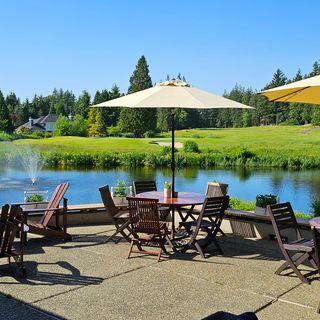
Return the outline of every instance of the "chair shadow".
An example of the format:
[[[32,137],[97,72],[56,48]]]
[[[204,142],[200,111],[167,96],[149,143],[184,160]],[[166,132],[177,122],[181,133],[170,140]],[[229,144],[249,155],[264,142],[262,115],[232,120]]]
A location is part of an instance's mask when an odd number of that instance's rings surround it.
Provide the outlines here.
[[[68,262],[64,261],[59,261],[55,263],[41,263],[30,261],[24,263],[27,270],[27,277],[23,278],[20,274],[18,268],[13,269],[11,266],[4,268],[0,275],[1,277],[6,276],[13,277],[17,282],[0,282],[0,284],[8,285],[11,284],[15,284],[42,285],[55,285],[78,286],[97,285],[101,283],[104,279],[100,277],[96,277],[81,275],[80,270],[75,267]],[[40,266],[52,266],[62,268],[64,272],[60,273],[45,271],[40,271],[38,270]]]

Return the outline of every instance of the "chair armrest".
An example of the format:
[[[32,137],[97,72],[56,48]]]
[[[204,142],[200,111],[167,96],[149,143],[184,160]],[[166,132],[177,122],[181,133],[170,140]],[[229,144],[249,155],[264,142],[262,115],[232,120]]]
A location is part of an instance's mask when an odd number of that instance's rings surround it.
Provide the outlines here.
[[[43,202],[35,202],[19,203],[12,203],[12,205],[21,206],[26,205],[30,205],[43,204],[47,204],[50,202],[46,201],[41,201]]]
[[[63,207],[59,207],[59,208],[44,209],[38,208],[40,209],[25,209],[24,208],[23,213],[29,214],[27,213],[34,213],[48,211],[59,211],[63,210]]]

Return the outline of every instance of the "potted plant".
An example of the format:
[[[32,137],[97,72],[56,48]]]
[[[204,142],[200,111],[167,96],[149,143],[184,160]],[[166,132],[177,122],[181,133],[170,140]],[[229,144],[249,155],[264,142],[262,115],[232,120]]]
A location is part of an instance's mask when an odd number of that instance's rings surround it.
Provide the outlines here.
[[[118,181],[116,185],[117,186],[111,187],[111,192],[114,202],[117,203],[123,204],[126,203],[126,197],[132,195],[132,187],[127,187],[124,181]]]
[[[172,195],[172,188],[171,183],[167,182],[165,182],[164,185],[164,197],[167,198],[171,197]]]
[[[36,190],[38,191],[25,191],[24,194],[24,203],[26,203],[25,208],[32,209],[46,209],[48,204],[46,202],[48,198],[48,191],[42,191]],[[45,202],[43,203],[32,204],[35,202]],[[26,204],[29,203],[31,204]]]
[[[259,215],[267,215],[267,206],[270,205],[275,204],[279,202],[279,199],[277,195],[267,194],[264,195],[260,194],[261,195],[257,195],[256,200],[255,209],[255,213]]]

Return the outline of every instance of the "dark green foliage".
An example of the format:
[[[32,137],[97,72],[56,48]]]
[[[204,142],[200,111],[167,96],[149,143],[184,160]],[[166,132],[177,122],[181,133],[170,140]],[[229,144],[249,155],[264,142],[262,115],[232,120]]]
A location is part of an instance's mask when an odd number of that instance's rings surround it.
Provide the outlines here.
[[[199,153],[200,151],[198,144],[194,141],[190,140],[186,141],[185,141],[183,145],[183,151],[187,153]]]
[[[57,136],[87,136],[87,126],[86,122],[82,116],[81,115],[77,115],[74,117],[74,121],[69,121],[68,117],[60,115],[55,124],[54,130],[54,134]]]
[[[135,137],[142,137],[146,131],[154,130],[156,127],[156,118],[157,110],[154,108],[147,109],[145,108],[130,109],[132,108],[122,108],[120,115],[119,125],[122,132],[132,132]],[[128,94],[140,91],[152,87],[152,83],[151,78],[149,74],[149,68],[146,60],[143,55],[138,61],[136,68],[132,75],[130,79],[130,85],[128,90]]]
[[[277,196],[275,195],[269,194],[265,194],[267,195],[258,195],[256,198],[256,206],[258,207],[265,208],[269,205],[276,204],[277,202]]]
[[[312,214],[316,217],[319,217],[320,215],[320,198],[314,198],[312,201],[311,206],[311,210]]]
[[[13,131],[13,126],[12,122],[7,105],[3,95],[1,91],[0,92],[0,131],[8,132],[9,133]]]
[[[89,93],[85,90],[84,90],[77,100],[75,104],[75,114],[81,115],[82,117],[86,119],[88,116],[89,109],[90,103],[90,97]]]

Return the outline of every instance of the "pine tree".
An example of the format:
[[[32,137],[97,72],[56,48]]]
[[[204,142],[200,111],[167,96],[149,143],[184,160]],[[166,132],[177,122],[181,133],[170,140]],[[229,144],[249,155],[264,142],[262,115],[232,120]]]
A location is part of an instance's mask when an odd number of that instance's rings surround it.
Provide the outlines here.
[[[7,106],[2,92],[0,90],[0,131],[8,132],[8,133],[12,132],[14,128],[10,116],[9,111]]]
[[[89,110],[90,102],[90,97],[89,93],[85,90],[84,90],[77,100],[75,104],[75,114],[79,114],[80,115],[85,119],[87,119]]]
[[[156,109],[149,109],[141,108],[133,109],[123,108],[120,113],[119,125],[122,132],[129,132],[133,133],[135,137],[141,137],[145,132],[153,130],[156,128]],[[146,60],[144,56],[141,56],[137,63],[136,68],[132,75],[130,79],[130,85],[128,91],[129,94],[152,87],[152,82],[151,78],[149,74],[149,68]]]

